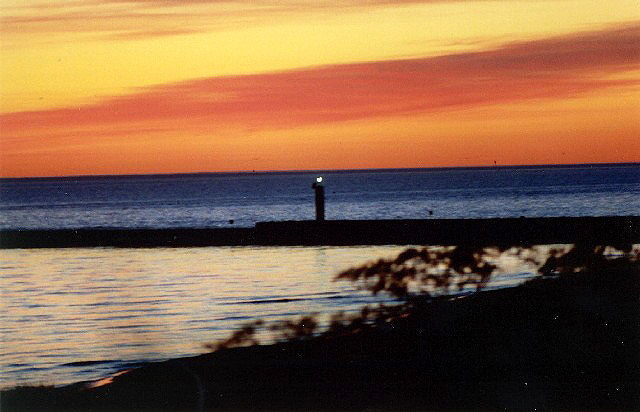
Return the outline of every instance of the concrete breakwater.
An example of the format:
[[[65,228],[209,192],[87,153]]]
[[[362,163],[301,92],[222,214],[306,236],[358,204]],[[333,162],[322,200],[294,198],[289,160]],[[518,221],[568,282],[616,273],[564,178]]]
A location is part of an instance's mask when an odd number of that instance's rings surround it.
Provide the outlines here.
[[[610,216],[604,217],[495,218],[481,219],[348,220],[260,222],[252,228],[188,228],[138,229],[100,228],[46,230],[0,230],[0,248],[138,247],[248,246],[253,245],[275,246],[318,245],[381,245],[386,244],[415,245],[512,245],[570,243],[619,244],[640,243],[640,216]]]

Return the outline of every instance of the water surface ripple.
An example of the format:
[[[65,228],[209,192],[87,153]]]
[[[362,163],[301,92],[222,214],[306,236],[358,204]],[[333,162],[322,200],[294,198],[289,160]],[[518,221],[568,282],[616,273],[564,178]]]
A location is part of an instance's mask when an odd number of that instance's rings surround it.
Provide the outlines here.
[[[97,378],[133,363],[203,353],[203,344],[223,338],[243,323],[253,319],[277,320],[304,314],[355,310],[365,303],[384,300],[359,291],[349,283],[332,281],[333,275],[341,270],[373,258],[394,255],[402,247],[205,247],[207,248],[146,249],[87,248],[83,249],[21,249],[0,251],[0,289],[1,387],[23,384],[59,384]]]

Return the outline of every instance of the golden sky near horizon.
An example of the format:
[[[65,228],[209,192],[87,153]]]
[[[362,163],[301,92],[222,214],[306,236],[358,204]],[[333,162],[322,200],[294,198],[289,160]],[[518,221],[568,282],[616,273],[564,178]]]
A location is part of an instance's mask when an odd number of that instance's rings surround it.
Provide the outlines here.
[[[640,162],[640,8],[637,1],[515,0],[438,1],[336,0],[305,1],[123,0],[4,0],[0,6],[0,177],[269,170],[461,166],[503,164]]]

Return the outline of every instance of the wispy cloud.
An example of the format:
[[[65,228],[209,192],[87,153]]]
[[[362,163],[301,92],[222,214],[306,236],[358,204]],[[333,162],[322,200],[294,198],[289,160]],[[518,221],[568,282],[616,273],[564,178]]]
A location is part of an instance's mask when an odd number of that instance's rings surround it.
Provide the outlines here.
[[[240,24],[252,24],[267,23],[279,16],[289,16],[293,13],[306,14],[324,10],[334,12],[349,10],[360,10],[367,7],[392,6],[407,4],[453,2],[460,0],[407,0],[399,1],[377,0],[336,0],[285,2],[269,0],[231,0],[222,2],[218,0],[91,0],[84,1],[61,0],[54,2],[27,2],[23,5],[15,6],[0,6],[0,27],[3,33],[18,35],[33,33],[41,34],[72,33],[88,35],[102,35],[106,38],[130,39],[135,40],[146,37],[156,37],[224,29]]]
[[[127,124],[146,124],[150,122],[175,122],[183,127],[200,130],[218,127],[287,128],[305,125],[466,108],[535,99],[563,98],[610,87],[640,84],[640,79],[610,76],[637,69],[640,58],[640,23],[625,27],[508,45],[494,50],[429,58],[364,63],[323,67],[268,74],[200,79],[177,84],[159,86],[92,105],[63,109],[5,114],[0,119],[5,138],[18,134],[26,129],[57,130],[61,128],[122,127]]]
[[[0,18],[0,27],[3,34],[22,35],[38,34],[42,35],[70,33],[88,36],[101,36],[106,39],[116,37],[123,39],[129,38],[138,39],[143,35],[148,38],[203,31],[217,28],[228,27],[230,23],[228,19],[232,17],[234,13],[221,10],[195,10],[188,7],[167,9],[160,11],[155,8],[134,7],[125,9],[121,6],[98,6],[91,8],[75,6],[69,6],[64,8],[49,10],[35,14],[27,13],[4,13]],[[236,19],[232,19],[231,23],[245,17],[236,11],[238,15]]]

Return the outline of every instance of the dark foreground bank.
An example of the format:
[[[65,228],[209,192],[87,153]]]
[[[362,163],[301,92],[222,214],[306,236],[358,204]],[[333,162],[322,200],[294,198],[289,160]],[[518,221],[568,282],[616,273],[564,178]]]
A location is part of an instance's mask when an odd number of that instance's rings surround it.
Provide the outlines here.
[[[274,345],[225,349],[205,355],[151,364],[119,375],[101,386],[78,384],[60,388],[19,388],[2,392],[2,411],[51,410],[110,411],[115,410],[207,410],[212,409],[373,410],[493,409],[632,410],[640,408],[640,268],[638,262],[612,263],[605,269],[553,279],[538,279],[515,288],[482,292],[454,300],[439,299],[415,306],[410,315],[401,317],[388,327],[366,328],[346,333],[287,342]]]
[[[252,228],[192,228],[136,229],[98,228],[47,230],[0,230],[0,248],[116,247],[175,247],[263,245],[267,246],[322,245],[371,245],[394,244],[403,245],[416,244],[495,245],[506,244],[511,245],[573,243],[613,244],[624,243],[640,243],[640,216],[605,216],[600,217],[495,218],[487,219],[420,219],[398,220],[346,220],[259,222]]]

